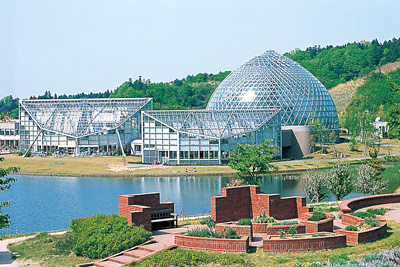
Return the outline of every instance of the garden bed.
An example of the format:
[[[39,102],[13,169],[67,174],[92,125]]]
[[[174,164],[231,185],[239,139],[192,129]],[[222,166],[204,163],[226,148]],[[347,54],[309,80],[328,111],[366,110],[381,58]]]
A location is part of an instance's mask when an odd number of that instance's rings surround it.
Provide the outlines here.
[[[320,233],[314,237],[308,234],[298,235],[292,236],[294,237],[281,238],[278,236],[271,236],[267,239],[263,239],[263,252],[281,253],[286,252],[300,252],[314,250],[330,249],[337,248],[346,247],[346,236],[342,235],[325,232]],[[318,236],[323,233],[326,236]]]
[[[252,225],[239,225],[235,224],[238,222],[231,222],[229,223],[219,223],[215,225],[215,231],[219,231],[217,232],[223,231],[227,228],[231,228],[235,230],[238,235],[242,237],[250,237],[250,240],[254,239],[253,238],[253,234]]]
[[[334,228],[334,219],[332,215],[328,213],[325,214],[327,218],[319,221],[311,221],[307,219],[313,215],[310,213],[307,213],[303,214],[304,221],[303,222],[305,225],[306,229],[306,233],[328,232],[333,232]]]
[[[387,224],[385,220],[380,220],[381,224],[380,226],[360,231],[350,231],[339,229],[341,230],[335,230],[335,233],[340,234],[346,235],[347,243],[348,244],[358,244],[368,242],[382,237],[386,235],[387,231]]]
[[[241,237],[240,239],[230,239],[208,238],[196,237],[184,235],[175,235],[175,243],[178,247],[186,249],[190,249],[202,251],[217,252],[240,253],[246,253],[248,249],[249,245],[249,236],[245,237]]]

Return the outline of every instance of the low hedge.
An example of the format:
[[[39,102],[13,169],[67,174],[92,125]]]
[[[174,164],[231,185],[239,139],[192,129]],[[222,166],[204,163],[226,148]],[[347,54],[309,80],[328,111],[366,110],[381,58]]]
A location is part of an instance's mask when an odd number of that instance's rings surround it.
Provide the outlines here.
[[[322,212],[314,211],[316,212],[313,212],[312,216],[307,219],[307,220],[312,221],[319,221],[323,220],[327,218],[326,214]]]
[[[138,227],[133,225],[128,225],[126,218],[114,214],[112,215],[99,215],[86,218],[81,218],[72,220],[70,226],[76,238],[76,242],[73,248],[74,253],[78,256],[85,256],[91,258],[104,258],[134,246],[145,242],[149,240],[152,234],[144,229],[143,226]]]
[[[370,218],[374,218],[376,217],[374,213],[366,212],[353,212],[355,213],[351,213],[351,215],[358,217],[362,219],[364,219],[368,217]]]
[[[239,220],[237,224],[238,225],[252,225],[251,219],[243,218]]]

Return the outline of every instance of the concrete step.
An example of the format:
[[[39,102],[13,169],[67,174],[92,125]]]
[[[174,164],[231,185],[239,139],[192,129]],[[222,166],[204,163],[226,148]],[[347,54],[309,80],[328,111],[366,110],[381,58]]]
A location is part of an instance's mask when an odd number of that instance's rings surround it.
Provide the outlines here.
[[[124,252],[124,255],[127,256],[135,258],[142,258],[147,256],[148,255],[152,253],[153,252],[145,251],[147,250],[138,249],[134,249],[136,250],[127,251],[129,252]]]
[[[98,267],[119,267],[124,265],[116,262],[115,262],[107,260],[105,261],[99,262],[95,262],[94,265]]]
[[[138,246],[138,249],[143,250],[149,251],[150,252],[159,251],[163,250],[166,246],[165,244],[159,243],[154,243],[150,244],[141,246]]]
[[[109,258],[109,261],[111,261],[122,264],[124,265],[133,261],[137,259],[136,258],[126,255],[120,255],[122,256],[118,256]]]

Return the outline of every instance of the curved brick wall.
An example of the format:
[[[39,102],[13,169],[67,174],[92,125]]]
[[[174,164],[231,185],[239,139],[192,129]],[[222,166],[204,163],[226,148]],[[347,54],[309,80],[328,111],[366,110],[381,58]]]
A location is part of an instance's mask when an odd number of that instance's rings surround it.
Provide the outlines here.
[[[290,252],[299,252],[313,250],[329,249],[345,247],[346,245],[346,235],[338,235],[332,236],[332,233],[324,233],[329,236],[309,238],[285,239],[264,239],[263,244],[263,252],[271,252],[275,253]]]
[[[383,195],[378,195],[368,196],[351,199],[344,201],[339,205],[339,209],[340,209],[342,213],[349,213],[357,209],[365,207],[377,205],[382,204],[396,203],[400,203],[400,194],[385,194]]]
[[[246,253],[248,249],[249,243],[249,237],[243,237],[240,239],[227,239],[205,238],[195,237],[183,235],[175,235],[175,243],[178,247],[188,249],[213,252],[218,252],[241,253]]]
[[[374,240],[382,237],[386,235],[387,231],[387,225],[386,221],[381,221],[381,226],[364,231],[360,232],[355,231],[337,230],[334,233],[346,235],[348,245],[349,244],[357,244],[366,242]]]
[[[243,237],[250,237],[250,240],[252,240],[253,235],[252,226],[250,225],[238,225],[234,223],[219,223],[215,225],[215,231],[222,231],[225,229],[230,227],[231,228],[236,230],[237,234]]]
[[[332,215],[328,213],[326,213],[327,219],[326,219],[319,221],[308,221],[307,219],[313,215],[310,213],[305,213],[302,218],[303,218],[305,226],[306,226],[306,233],[328,232],[333,232],[334,228],[334,219]]]

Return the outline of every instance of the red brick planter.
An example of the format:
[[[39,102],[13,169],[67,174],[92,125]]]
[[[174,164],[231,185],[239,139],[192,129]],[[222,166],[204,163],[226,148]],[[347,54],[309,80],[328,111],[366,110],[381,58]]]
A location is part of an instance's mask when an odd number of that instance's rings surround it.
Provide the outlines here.
[[[273,225],[273,223],[269,223],[267,229],[266,233],[269,235],[279,235],[279,230],[285,231],[287,233],[290,227],[296,227],[297,234],[301,234],[306,233],[306,228],[305,224],[301,223],[292,225]]]
[[[365,207],[383,204],[396,203],[400,203],[400,194],[385,194],[383,195],[377,195],[361,197],[348,200],[344,201],[339,205],[339,209],[340,209],[342,213],[350,213],[357,209],[359,209]]]
[[[323,233],[328,235],[327,236],[307,238],[285,239],[264,239],[263,244],[263,252],[283,253],[284,252],[300,252],[314,250],[329,249],[345,247],[346,245],[346,235],[334,235],[331,233]]]
[[[222,231],[225,229],[230,227],[231,228],[235,230],[236,230],[237,234],[243,237],[250,237],[250,241],[251,240],[253,239],[253,235],[252,226],[250,225],[237,225],[235,221],[234,223],[219,223],[215,225],[215,231]]]
[[[201,251],[218,252],[241,253],[246,253],[248,249],[249,243],[249,237],[243,237],[240,239],[228,239],[206,238],[195,237],[183,235],[175,235],[175,244],[181,248],[197,250]]]
[[[358,244],[363,243],[377,239],[382,237],[386,235],[387,231],[387,225],[386,221],[381,221],[381,226],[373,228],[363,231],[352,231],[340,230],[336,230],[335,233],[340,234],[346,235],[347,243],[348,244]]]
[[[328,213],[326,213],[327,218],[323,220],[319,221],[311,221],[307,220],[308,218],[312,216],[312,214],[310,213],[306,213],[304,214],[303,215],[304,223],[306,227],[306,233],[328,232],[333,232],[334,228],[334,219],[332,215]]]

